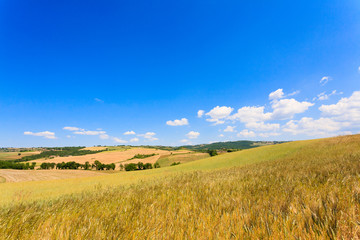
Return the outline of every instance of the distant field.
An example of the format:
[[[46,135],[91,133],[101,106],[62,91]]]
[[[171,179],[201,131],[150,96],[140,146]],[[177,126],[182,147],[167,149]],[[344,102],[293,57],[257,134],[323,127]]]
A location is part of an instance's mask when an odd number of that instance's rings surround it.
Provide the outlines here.
[[[127,150],[113,151],[107,151],[98,153],[79,156],[57,157],[50,159],[41,159],[30,161],[31,162],[35,162],[39,164],[43,162],[52,162],[57,163],[74,161],[83,164],[86,162],[93,163],[96,159],[102,163],[107,164],[114,163],[135,163],[139,162],[148,163],[154,163],[158,160],[160,156],[169,155],[172,153],[186,153],[191,152],[188,150],[170,151],[153,149],[149,148],[132,148]],[[129,160],[137,154],[155,154],[157,155],[142,159],[135,159]],[[117,169],[119,169],[119,164],[118,164]]]
[[[185,154],[179,154],[165,155],[160,157],[157,161],[160,165],[162,167],[166,167],[171,165],[172,163],[177,162],[184,163],[202,159],[210,157],[211,156],[207,153],[189,153]]]
[[[80,150],[87,150],[96,151],[105,150],[108,148],[106,147],[87,147]]]
[[[59,179],[74,178],[87,177],[98,176],[106,174],[106,172],[95,171],[75,170],[22,170],[4,169],[0,169],[0,183],[2,177],[4,182],[16,182],[33,181],[50,180]]]
[[[14,160],[19,159],[23,157],[32,155],[41,153],[39,152],[0,152],[0,161],[5,160],[5,161],[8,160]],[[19,153],[21,154],[20,156],[18,155]]]

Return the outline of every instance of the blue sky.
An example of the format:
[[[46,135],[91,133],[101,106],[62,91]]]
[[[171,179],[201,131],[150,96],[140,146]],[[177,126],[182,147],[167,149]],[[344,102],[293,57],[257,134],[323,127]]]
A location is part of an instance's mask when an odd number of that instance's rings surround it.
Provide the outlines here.
[[[334,0],[324,1],[127,1],[35,1],[5,0],[0,2],[0,146],[28,147],[33,146],[109,145],[126,144],[139,145],[146,144],[177,145],[248,139],[253,140],[289,140],[306,139],[360,132],[360,2],[355,0],[347,1]]]

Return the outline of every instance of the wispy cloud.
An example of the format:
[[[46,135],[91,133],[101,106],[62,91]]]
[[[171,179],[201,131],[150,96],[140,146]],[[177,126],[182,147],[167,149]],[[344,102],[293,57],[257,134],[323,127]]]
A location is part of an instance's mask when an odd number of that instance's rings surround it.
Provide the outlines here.
[[[103,100],[98,98],[94,98],[95,101],[100,103],[104,103],[104,101]]]
[[[37,136],[46,138],[47,139],[55,139],[58,137],[56,137],[54,132],[47,131],[39,132],[35,133],[30,131],[25,131],[24,134],[25,135]]]
[[[321,78],[320,83],[322,86],[326,85],[331,79],[331,77],[329,76],[325,76]]]

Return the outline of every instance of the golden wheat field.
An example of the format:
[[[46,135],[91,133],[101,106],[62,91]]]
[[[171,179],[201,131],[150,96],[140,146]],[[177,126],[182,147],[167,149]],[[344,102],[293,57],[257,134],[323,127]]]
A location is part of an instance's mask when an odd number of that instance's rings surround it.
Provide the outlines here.
[[[155,154],[155,155],[147,158],[141,159],[142,162],[147,163],[154,163],[158,160],[160,156],[170,155],[174,151],[170,151],[148,148],[131,148],[126,150],[116,151],[107,151],[98,153],[79,156],[57,157],[50,159],[38,159],[29,162],[43,163],[41,162],[52,162],[57,163],[74,161],[83,164],[87,162],[93,163],[96,159],[97,160],[105,164],[126,162],[127,163],[136,163],[140,161],[137,159],[129,160],[137,154]],[[184,150],[180,150],[175,153],[187,153],[190,151]],[[93,147],[88,150],[94,150]],[[102,148],[97,150],[103,150]]]
[[[52,180],[57,179],[76,178],[85,177],[98,176],[106,174],[106,172],[95,171],[75,170],[24,170],[4,169],[0,169],[0,177],[4,178],[4,182],[16,182],[33,181]]]
[[[0,239],[7,239],[360,239],[360,134],[333,138],[293,142],[270,146],[266,146],[194,161],[176,166],[128,173],[124,172],[89,178],[82,178],[76,182],[72,179],[19,183],[0,183],[0,191],[4,196],[0,213]],[[28,196],[21,195],[21,190],[27,192]]]

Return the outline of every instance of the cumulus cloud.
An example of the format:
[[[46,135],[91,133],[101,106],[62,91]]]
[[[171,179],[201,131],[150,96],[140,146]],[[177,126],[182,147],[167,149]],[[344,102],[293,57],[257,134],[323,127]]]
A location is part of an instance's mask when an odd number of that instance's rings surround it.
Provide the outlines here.
[[[195,139],[199,137],[198,136],[201,134],[199,132],[191,131],[185,135],[187,136],[187,137],[191,139]]]
[[[303,101],[304,102],[299,102],[292,98],[293,99],[283,99],[272,103],[271,107],[273,108],[273,111],[271,115],[271,119],[274,120],[284,120],[293,118],[295,114],[297,114],[305,112],[310,107],[314,105],[314,104],[309,102]]]
[[[130,142],[138,142],[139,140],[139,138],[135,138],[137,137],[130,139]]]
[[[177,119],[176,119],[172,121],[170,120],[166,122],[167,125],[172,126],[182,126],[190,124],[188,123],[188,119],[184,118],[183,118],[179,120]]]
[[[220,134],[219,137],[224,137],[224,134]]]
[[[320,83],[322,86],[326,85],[328,82],[329,81],[331,80],[331,77],[327,76],[325,76],[321,78]]]
[[[68,127],[63,127],[64,131],[65,130],[73,131],[84,130],[77,127],[72,127],[66,126]]]
[[[236,135],[239,137],[250,137],[248,138],[254,137],[256,136],[255,132],[251,131],[247,130],[249,129],[245,129],[243,130]]]
[[[348,98],[342,98],[335,104],[327,105],[323,105],[319,107],[319,109],[322,113],[325,116],[330,117],[335,120],[341,121],[345,121],[350,122],[356,125],[360,125],[360,91],[354,91],[350,97]]]
[[[323,135],[324,136],[330,136],[335,134],[340,131],[344,124],[335,121],[329,118],[325,118],[315,119],[308,117],[304,117],[299,120],[291,120],[287,123],[286,124],[283,130],[284,132],[288,132],[294,135],[303,134],[311,136]]]
[[[117,143],[121,143],[122,144],[127,143],[127,141],[116,137],[112,137],[112,140]]]
[[[199,110],[197,113],[198,118],[200,118],[204,115],[205,111],[203,110]]]
[[[187,139],[183,139],[179,141],[182,143],[187,143],[191,142]]]
[[[283,89],[279,89],[275,91],[270,93],[269,96],[269,100],[275,100],[280,99],[284,97],[284,94]]]
[[[231,113],[233,110],[233,108],[224,106],[220,107],[218,106],[214,108],[204,115],[210,116],[210,119],[205,119],[210,122],[214,122],[214,125],[221,124],[222,124],[226,121],[222,120],[223,119],[227,118]]]
[[[39,132],[35,133],[30,131],[25,131],[24,134],[25,135],[37,136],[46,138],[47,139],[56,139],[55,133],[53,132],[47,131]]]
[[[146,139],[150,141],[154,141],[159,139],[155,137],[153,137],[157,134],[153,132],[148,132],[144,134],[138,134],[138,136],[144,137]]]
[[[270,120],[271,116],[271,113],[264,113],[264,107],[250,107],[246,106],[239,109],[238,109],[237,113],[234,114],[229,117],[230,120],[239,120],[239,121],[244,123],[249,122],[260,122],[268,120]]]
[[[133,135],[137,134],[133,131],[128,131],[123,134],[125,135]]]
[[[280,124],[276,123],[272,123],[256,122],[249,122],[244,125],[248,128],[251,129],[258,131],[276,131],[280,129]]]
[[[234,132],[236,127],[234,126],[227,126],[224,130],[224,132]]]

